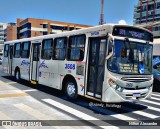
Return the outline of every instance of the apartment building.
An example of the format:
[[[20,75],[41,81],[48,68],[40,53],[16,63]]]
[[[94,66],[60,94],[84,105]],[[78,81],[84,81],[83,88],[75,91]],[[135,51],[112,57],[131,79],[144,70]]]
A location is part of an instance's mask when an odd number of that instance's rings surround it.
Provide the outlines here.
[[[64,22],[55,21],[43,19],[29,18],[23,20],[18,18],[17,21],[17,39],[33,37],[38,36],[50,34],[54,34],[63,32],[68,31],[70,31],[78,29],[87,28],[92,26],[87,25],[79,24]]]
[[[17,30],[16,23],[0,23],[0,57],[2,55],[3,51],[3,45],[5,41],[17,39],[16,34],[17,36]]]
[[[160,0],[139,0],[138,4],[134,6],[135,10],[134,8],[134,25],[137,26],[143,27],[148,29],[149,30],[153,32],[154,36],[154,38],[160,38]]]

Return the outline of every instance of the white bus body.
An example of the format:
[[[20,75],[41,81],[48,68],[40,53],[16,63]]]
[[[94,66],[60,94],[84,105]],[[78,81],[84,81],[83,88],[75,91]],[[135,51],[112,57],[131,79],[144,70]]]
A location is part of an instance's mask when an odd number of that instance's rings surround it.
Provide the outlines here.
[[[151,97],[153,79],[152,70],[152,45],[153,35],[148,31],[144,29],[125,25],[110,25],[104,25],[83,29],[68,32],[64,32],[60,34],[52,34],[48,35],[5,42],[4,50],[3,65],[4,72],[15,77],[18,81],[21,78],[32,82],[33,83],[37,83],[61,90],[65,90],[67,94],[70,98],[76,98],[77,94],[104,102],[116,102],[131,101],[136,99],[147,98]],[[147,37],[145,37],[147,33]]]

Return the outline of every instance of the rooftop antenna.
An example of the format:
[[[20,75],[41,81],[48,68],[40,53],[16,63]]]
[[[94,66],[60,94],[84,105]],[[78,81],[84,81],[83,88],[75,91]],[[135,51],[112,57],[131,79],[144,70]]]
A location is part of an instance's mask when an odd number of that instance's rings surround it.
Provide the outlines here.
[[[100,18],[99,25],[101,25],[105,24],[104,19],[104,0],[101,0],[101,11]]]

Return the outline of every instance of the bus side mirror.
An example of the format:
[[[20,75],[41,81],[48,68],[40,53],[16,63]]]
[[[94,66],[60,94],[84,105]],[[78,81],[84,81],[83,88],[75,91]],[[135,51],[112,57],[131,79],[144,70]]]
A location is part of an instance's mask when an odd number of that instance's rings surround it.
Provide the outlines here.
[[[113,49],[114,45],[113,44],[113,40],[109,40],[108,47],[108,53],[106,58],[107,60],[111,58],[113,55]]]

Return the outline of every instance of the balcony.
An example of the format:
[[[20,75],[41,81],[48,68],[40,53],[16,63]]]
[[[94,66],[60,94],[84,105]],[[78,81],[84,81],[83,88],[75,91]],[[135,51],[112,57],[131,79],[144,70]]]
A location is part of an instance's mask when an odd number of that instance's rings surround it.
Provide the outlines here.
[[[142,10],[140,8],[136,8],[135,10],[134,8],[134,12],[138,12]]]

